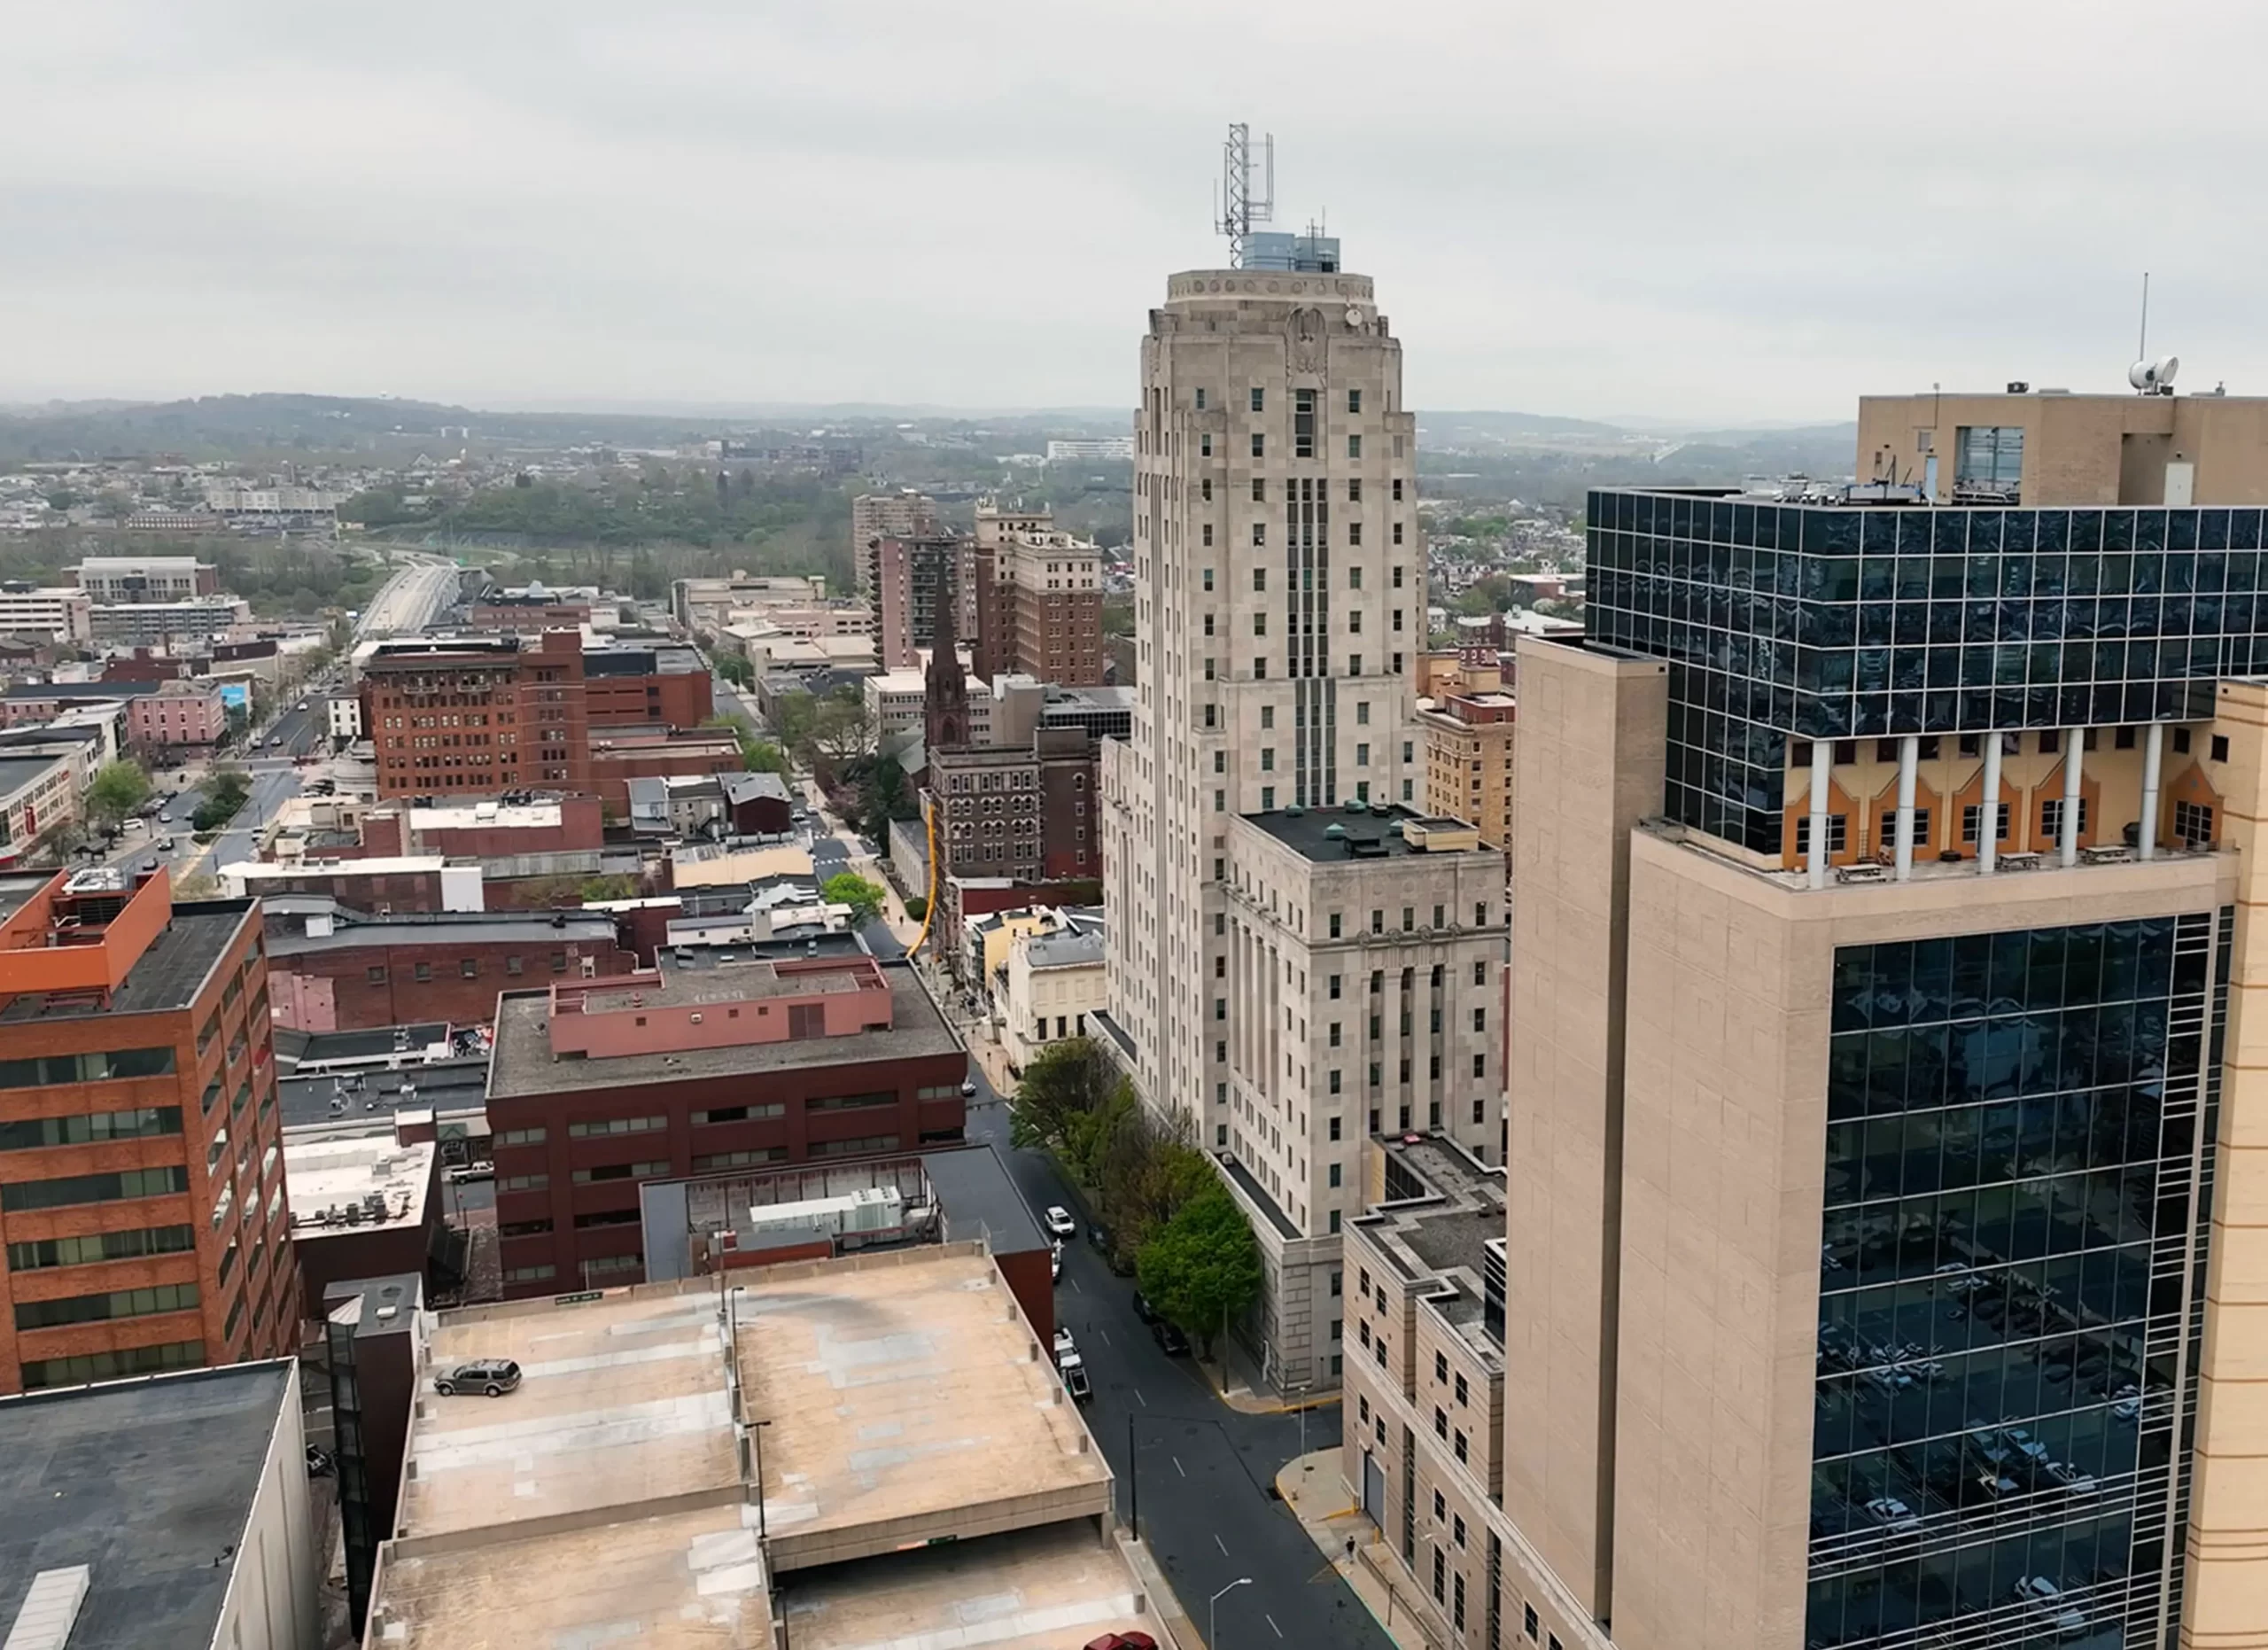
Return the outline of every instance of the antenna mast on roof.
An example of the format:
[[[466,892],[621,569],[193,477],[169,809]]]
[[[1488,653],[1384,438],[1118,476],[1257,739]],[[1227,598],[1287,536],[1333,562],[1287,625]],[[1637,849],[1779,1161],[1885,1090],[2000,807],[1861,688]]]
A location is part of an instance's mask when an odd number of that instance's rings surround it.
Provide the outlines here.
[[[1231,268],[1243,268],[1248,238],[1254,224],[1271,222],[1273,208],[1273,134],[1262,135],[1256,157],[1247,124],[1239,122],[1230,125],[1223,148],[1223,167],[1216,231],[1229,237]]]

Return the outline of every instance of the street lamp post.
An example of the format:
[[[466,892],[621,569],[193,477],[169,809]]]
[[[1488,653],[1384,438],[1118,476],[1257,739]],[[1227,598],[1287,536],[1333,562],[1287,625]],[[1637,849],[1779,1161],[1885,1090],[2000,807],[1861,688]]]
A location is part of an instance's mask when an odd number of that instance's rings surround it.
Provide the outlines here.
[[[1218,1644],[1216,1628],[1217,1603],[1223,1595],[1238,1587],[1252,1584],[1252,1577],[1242,1577],[1235,1579],[1212,1595],[1208,1602],[1208,1618],[1207,1641],[1207,1650],[1217,1650]]]

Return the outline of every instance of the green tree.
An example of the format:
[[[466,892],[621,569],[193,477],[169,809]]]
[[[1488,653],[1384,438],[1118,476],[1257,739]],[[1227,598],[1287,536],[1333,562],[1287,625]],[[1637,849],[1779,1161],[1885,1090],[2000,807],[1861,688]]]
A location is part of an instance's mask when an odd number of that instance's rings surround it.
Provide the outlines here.
[[[198,831],[211,831],[223,826],[239,812],[249,795],[250,782],[245,769],[224,765],[211,771],[199,788],[206,799],[192,814],[192,826]]]
[[[829,878],[822,886],[822,896],[828,903],[850,906],[853,923],[863,923],[880,915],[883,908],[885,895],[880,885],[846,871]]]
[[[926,919],[928,910],[928,902],[926,896],[917,894],[908,898],[903,902],[905,913],[909,920],[918,922]]]
[[[1080,1036],[1049,1044],[1024,1068],[1014,1100],[1012,1131],[1019,1146],[1040,1145],[1064,1151],[1075,1119],[1101,1109],[1116,1092],[1123,1080],[1119,1070],[1093,1040]]]
[[[826,697],[818,705],[811,735],[813,753],[837,768],[874,753],[876,731],[874,718],[860,687],[847,684]]]
[[[1262,1260],[1250,1224],[1224,1188],[1216,1182],[1188,1200],[1138,1251],[1136,1273],[1144,1295],[1162,1315],[1198,1339],[1206,1355],[1211,1356],[1215,1336],[1257,1298],[1262,1281]]]
[[[633,899],[636,892],[636,881],[628,874],[595,875],[580,881],[578,891],[585,903]]]
[[[781,695],[773,716],[775,735],[792,760],[806,768],[812,766],[815,751],[813,735],[821,701],[806,691]]]
[[[901,765],[893,757],[882,756],[870,764],[862,775],[858,790],[863,831],[880,844],[883,842],[891,821],[916,819],[920,814],[916,802]]]
[[[108,763],[97,773],[88,791],[88,806],[95,818],[113,826],[134,813],[151,796],[151,785],[147,774],[138,764],[128,759]]]
[[[704,720],[703,726],[727,728],[734,733],[740,748],[744,768],[748,771],[785,774],[788,770],[786,758],[778,746],[762,739],[753,722],[744,716],[731,714],[711,715]]]
[[[735,654],[719,652],[714,656],[713,665],[717,673],[736,687],[745,688],[753,684],[753,668],[746,658]]]
[[[1177,1113],[1171,1122],[1161,1125],[1147,1113],[1138,1113],[1116,1132],[1099,1167],[1099,1183],[1109,1214],[1114,1241],[1125,1257],[1137,1257],[1142,1246],[1195,1196],[1218,1184],[1208,1159],[1194,1144],[1187,1113]]]

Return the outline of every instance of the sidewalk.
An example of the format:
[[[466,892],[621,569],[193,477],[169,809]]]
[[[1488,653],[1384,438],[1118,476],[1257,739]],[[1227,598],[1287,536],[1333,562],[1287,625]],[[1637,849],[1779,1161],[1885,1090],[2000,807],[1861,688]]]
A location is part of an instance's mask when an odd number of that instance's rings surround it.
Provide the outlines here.
[[[1364,1515],[1341,1475],[1340,1450],[1326,1449],[1293,1459],[1276,1477],[1277,1490],[1317,1548],[1320,1559],[1339,1574],[1401,1650],[1445,1650],[1429,1633],[1407,1593],[1397,1598],[1380,1577],[1396,1568],[1396,1560],[1385,1550],[1379,1529]]]
[[[1221,1360],[1193,1359],[1217,1399],[1230,1408],[1246,1414],[1290,1414],[1336,1405],[1341,1401],[1337,1391],[1309,1397],[1269,1396],[1254,1391],[1248,1381],[1224,1367]]]

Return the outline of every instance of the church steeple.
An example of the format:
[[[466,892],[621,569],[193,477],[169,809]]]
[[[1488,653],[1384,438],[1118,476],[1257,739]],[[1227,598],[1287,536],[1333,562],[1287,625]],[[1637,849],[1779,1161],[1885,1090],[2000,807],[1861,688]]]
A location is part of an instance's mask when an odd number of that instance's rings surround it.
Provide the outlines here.
[[[928,751],[968,744],[971,736],[967,681],[959,660],[953,631],[952,600],[942,591],[936,607],[935,644],[925,678],[925,743]]]

